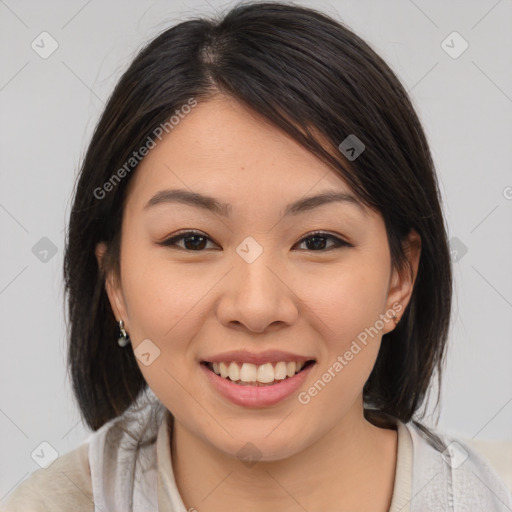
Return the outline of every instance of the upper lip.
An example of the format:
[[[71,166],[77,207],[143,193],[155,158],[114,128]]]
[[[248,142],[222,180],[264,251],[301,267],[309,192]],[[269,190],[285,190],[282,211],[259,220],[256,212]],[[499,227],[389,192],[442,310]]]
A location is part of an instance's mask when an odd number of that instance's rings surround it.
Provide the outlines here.
[[[277,362],[281,361],[288,362],[305,362],[310,360],[314,360],[314,358],[310,356],[302,356],[300,355],[278,350],[270,350],[258,353],[255,353],[244,350],[238,350],[221,353],[204,358],[202,362],[239,362],[243,363],[244,362],[260,365],[270,362]]]

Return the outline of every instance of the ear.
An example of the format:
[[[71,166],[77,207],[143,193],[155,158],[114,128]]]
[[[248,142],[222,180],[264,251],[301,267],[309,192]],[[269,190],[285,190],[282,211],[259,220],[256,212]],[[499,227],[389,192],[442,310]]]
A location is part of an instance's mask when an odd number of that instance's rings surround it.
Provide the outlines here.
[[[120,284],[113,271],[110,270],[105,273],[105,289],[113,312],[117,322],[122,319],[127,330],[129,326],[124,298]],[[107,245],[103,242],[101,242],[96,245],[95,252],[99,268],[104,270],[104,257],[107,250]]]
[[[394,311],[398,320],[400,319],[410,300],[417,275],[421,251],[421,238],[415,230],[412,228],[407,238],[403,243],[403,246],[407,261],[408,266],[401,272],[393,269],[386,301],[386,311],[390,314]],[[386,322],[382,333],[385,334],[393,330],[395,326],[395,320],[391,319]]]

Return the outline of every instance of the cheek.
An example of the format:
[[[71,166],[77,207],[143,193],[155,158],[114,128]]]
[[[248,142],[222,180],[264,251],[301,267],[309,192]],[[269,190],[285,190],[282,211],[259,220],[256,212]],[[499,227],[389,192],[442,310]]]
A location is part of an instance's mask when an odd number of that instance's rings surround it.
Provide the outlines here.
[[[197,313],[200,309],[200,302],[207,289],[212,286],[216,276],[207,276],[204,280],[198,278],[198,274],[185,264],[166,258],[165,249],[146,248],[141,244],[127,240],[124,248],[121,275],[127,314],[136,339],[153,338],[161,342],[165,339],[181,340],[179,334]]]
[[[321,380],[317,388],[327,390],[317,395],[316,407],[327,407],[333,400],[342,408],[349,405],[360,393],[375,363],[380,346],[383,324],[380,315],[385,312],[385,303],[389,276],[387,259],[371,257],[361,253],[349,257],[337,269],[331,268],[328,273],[318,272],[313,281],[308,278],[308,283],[315,283],[314,287],[309,285],[302,290],[305,304],[313,311],[319,336],[323,339],[324,349],[322,364],[318,366],[316,378]],[[312,394],[316,396],[317,390],[311,389]]]
[[[190,386],[189,375],[194,374],[193,359],[189,353],[195,335],[201,328],[201,321],[205,313],[201,300],[215,282],[216,277],[211,275],[203,280],[191,274],[184,266],[163,257],[160,251],[143,251],[139,244],[131,246],[127,243],[124,255],[121,279],[123,284],[124,298],[130,325],[131,346],[135,353],[137,363],[148,385],[171,411],[191,410],[190,397],[182,391]],[[150,353],[149,357],[144,360],[144,353]]]
[[[343,347],[364,330],[375,325],[381,313],[385,313],[385,305],[389,276],[387,260],[368,257],[361,253],[355,253],[338,265],[332,265],[328,270],[320,269],[314,275],[309,275],[303,286],[297,293],[308,307],[321,320],[322,332],[330,341],[332,346]]]

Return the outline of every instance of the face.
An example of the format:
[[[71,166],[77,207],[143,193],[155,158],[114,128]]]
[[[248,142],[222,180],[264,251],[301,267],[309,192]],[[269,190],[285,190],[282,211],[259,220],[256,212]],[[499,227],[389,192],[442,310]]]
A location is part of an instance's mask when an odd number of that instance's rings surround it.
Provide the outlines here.
[[[130,184],[123,218],[119,281],[110,274],[106,288],[117,320],[123,319],[138,364],[147,383],[184,429],[212,448],[234,456],[248,441],[257,447],[263,460],[279,460],[305,449],[348,418],[362,420],[362,389],[376,361],[382,335],[394,328],[393,310],[399,318],[411,295],[413,280],[402,278],[392,269],[385,226],[381,216],[359,204],[345,181],[305,149],[236,101],[220,97],[197,105],[141,162]],[[174,197],[169,191],[179,190],[213,198],[223,206],[216,209]],[[324,193],[339,194],[340,201],[302,203],[304,199]],[[412,266],[415,270],[419,253],[410,252]],[[230,379],[215,374],[223,370],[222,360]],[[100,244],[96,250],[99,260],[105,248]],[[256,385],[255,379],[274,382]],[[248,385],[231,383],[242,378]],[[299,201],[303,207],[286,208]]]

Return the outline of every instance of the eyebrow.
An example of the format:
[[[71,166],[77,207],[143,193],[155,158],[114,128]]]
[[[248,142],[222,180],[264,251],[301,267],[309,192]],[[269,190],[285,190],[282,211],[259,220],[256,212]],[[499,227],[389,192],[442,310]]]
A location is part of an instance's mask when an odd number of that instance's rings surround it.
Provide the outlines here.
[[[158,192],[145,204],[144,209],[163,203],[172,203],[176,202],[210,211],[225,217],[230,217],[231,205],[222,202],[210,196],[183,189],[166,189]],[[364,206],[352,195],[347,193],[327,190],[316,195],[302,198],[286,206],[283,216],[296,215],[306,212],[326,204],[337,202],[347,203],[358,207],[365,214]]]

